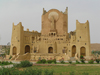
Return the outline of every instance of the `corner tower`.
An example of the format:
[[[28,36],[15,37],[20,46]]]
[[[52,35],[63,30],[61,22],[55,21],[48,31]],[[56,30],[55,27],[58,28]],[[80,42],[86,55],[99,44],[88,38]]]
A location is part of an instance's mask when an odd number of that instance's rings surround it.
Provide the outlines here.
[[[90,48],[90,33],[89,27],[89,23],[88,19],[86,23],[80,23],[77,19],[76,21],[76,49],[79,56],[81,55],[86,56],[90,56],[91,55]]]
[[[11,42],[10,55],[22,54],[23,51],[20,50],[23,50],[24,46],[23,48],[23,36],[24,32],[23,34],[24,30],[23,32],[23,27],[21,22],[20,22],[16,25],[15,26],[13,22],[12,35]]]
[[[55,9],[52,9],[47,12],[46,13],[46,9],[45,11],[43,7],[42,21],[42,29],[41,34],[44,35],[48,35],[54,33],[58,35],[63,35],[68,33],[68,8],[67,6],[65,12],[61,12],[63,11],[60,12],[59,10]]]

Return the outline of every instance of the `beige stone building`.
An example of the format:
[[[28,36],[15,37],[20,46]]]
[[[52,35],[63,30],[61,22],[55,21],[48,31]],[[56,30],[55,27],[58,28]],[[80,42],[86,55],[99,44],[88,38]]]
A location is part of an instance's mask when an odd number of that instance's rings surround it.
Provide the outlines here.
[[[68,8],[67,6],[64,12],[63,12],[56,9],[52,9],[47,12],[47,11],[43,9],[42,19],[41,23],[42,25],[42,29],[40,33],[36,31],[29,31],[29,29],[26,30],[28,31],[24,31],[24,27],[23,27],[21,22],[20,22],[16,25],[15,26],[13,22],[13,26],[12,31],[11,46],[10,55],[15,55],[19,55],[20,58],[19,59],[24,55],[28,53],[30,54],[30,59],[39,59],[37,58],[42,57],[46,59],[47,57],[50,58],[51,56],[54,57],[64,57],[65,59],[65,55],[68,55],[70,57],[75,57],[76,52],[77,54],[77,56],[80,57],[80,55],[89,56],[91,55],[90,48],[90,35],[89,26],[89,22],[87,19],[86,23],[80,23],[77,19],[76,22],[76,30],[69,33],[68,32]],[[19,58],[16,56],[17,60]]]

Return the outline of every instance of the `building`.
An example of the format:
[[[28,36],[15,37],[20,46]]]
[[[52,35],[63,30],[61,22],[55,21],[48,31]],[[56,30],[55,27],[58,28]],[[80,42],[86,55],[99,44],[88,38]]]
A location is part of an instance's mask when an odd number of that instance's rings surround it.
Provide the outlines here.
[[[9,51],[8,50],[10,47],[10,45],[0,45],[0,56],[2,56],[2,54],[7,54],[5,53]]]
[[[15,26],[13,22],[12,35],[11,42],[10,55],[18,55],[16,54],[22,55],[26,53],[30,53],[31,55],[31,57],[34,56],[35,53],[37,57],[38,53],[41,57],[43,53],[44,54],[43,56],[44,58],[51,54],[52,56],[55,55],[55,57],[58,53],[60,57],[62,53],[62,56],[65,52],[70,57],[74,57],[77,52],[79,58],[81,54],[82,55],[85,56],[89,56],[91,55],[90,46],[90,35],[89,26],[89,22],[87,19],[86,23],[80,23],[77,19],[76,22],[76,30],[69,33],[68,32],[68,7],[66,7],[65,12],[60,11],[56,9],[52,9],[47,12],[43,7],[43,11],[41,25],[42,23],[42,29],[40,33],[36,31],[29,31],[29,29],[26,30],[28,31],[24,31],[24,27],[23,27],[21,22],[20,22],[16,25]]]

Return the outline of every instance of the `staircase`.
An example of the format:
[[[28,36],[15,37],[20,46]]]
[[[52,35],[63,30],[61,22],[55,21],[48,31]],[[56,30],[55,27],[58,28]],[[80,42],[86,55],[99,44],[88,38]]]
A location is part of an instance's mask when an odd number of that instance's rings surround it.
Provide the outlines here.
[[[30,60],[31,57],[30,53],[25,53],[27,54],[20,55],[15,58],[15,60]]]
[[[72,61],[76,61],[75,57],[70,57],[71,62]]]

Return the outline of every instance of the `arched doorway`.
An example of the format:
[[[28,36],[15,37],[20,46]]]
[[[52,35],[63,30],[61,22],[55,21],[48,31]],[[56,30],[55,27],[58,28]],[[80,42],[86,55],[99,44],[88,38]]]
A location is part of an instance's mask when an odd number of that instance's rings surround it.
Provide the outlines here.
[[[48,48],[48,53],[53,53],[53,48],[51,47]]]
[[[86,56],[86,51],[85,47],[81,47],[80,50],[80,55]]]
[[[25,53],[30,53],[30,47],[31,46],[27,45],[25,47]]]
[[[17,54],[17,49],[18,48],[14,47],[13,48],[12,54],[15,55]]]
[[[75,57],[76,50],[76,46],[74,46],[76,45],[72,46],[72,57]]]

